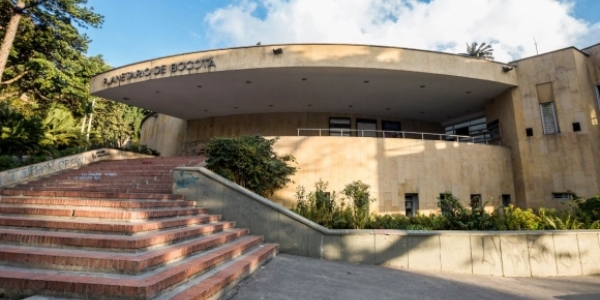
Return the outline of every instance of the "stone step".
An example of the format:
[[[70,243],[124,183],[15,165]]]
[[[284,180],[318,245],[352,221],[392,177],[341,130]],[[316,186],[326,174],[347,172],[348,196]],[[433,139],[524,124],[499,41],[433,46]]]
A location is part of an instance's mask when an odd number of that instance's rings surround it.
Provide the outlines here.
[[[41,197],[24,197],[4,196],[0,201],[0,205],[8,204],[17,205],[50,205],[69,206],[102,207],[112,208],[131,209],[155,208],[164,207],[188,207],[196,205],[194,201],[176,200],[126,200],[104,199],[53,198]]]
[[[89,218],[102,219],[114,219],[129,220],[146,219],[175,217],[202,214],[206,214],[206,209],[200,208],[166,208],[154,209],[134,210],[112,209],[108,208],[96,209],[85,207],[48,207],[36,205],[12,205],[2,203],[0,206],[0,214],[17,215],[38,215],[64,217]]]
[[[96,192],[74,191],[31,191],[15,189],[6,189],[0,191],[0,195],[7,196],[29,196],[52,197],[66,197],[89,198],[105,198],[128,199],[143,199],[166,200],[184,200],[182,195],[154,193],[130,193],[108,192]]]
[[[130,252],[143,251],[155,247],[180,242],[189,239],[208,234],[234,228],[235,222],[215,222],[213,223],[203,224],[145,233],[132,236],[105,234],[97,234],[66,232],[46,231],[44,230],[0,228],[0,243],[4,244],[67,248],[103,249],[107,250],[123,252]]]
[[[199,215],[187,217],[171,218],[151,220],[135,223],[119,221],[94,220],[90,219],[78,219],[53,217],[35,216],[0,216],[0,226],[26,228],[42,228],[52,230],[66,230],[76,232],[110,233],[115,234],[130,235],[138,233],[177,227],[190,226],[205,223],[216,222],[221,220],[221,215]]]
[[[230,290],[245,278],[255,272],[262,265],[266,263],[276,255],[278,251],[277,245],[269,244],[260,245],[261,249],[257,250],[255,255],[245,255],[232,259],[228,262],[195,278],[184,284],[155,298],[155,300],[196,300],[221,299]]]
[[[212,250],[208,253],[201,253],[172,266],[167,266],[147,275],[130,276],[116,275],[111,276],[92,274],[86,274],[64,271],[42,270],[5,267],[7,268],[0,270],[0,290],[4,290],[6,294],[13,295],[34,294],[43,294],[62,297],[93,299],[152,299],[163,291],[214,268],[221,270],[218,266],[233,258],[244,255],[236,261],[242,261],[246,263],[229,265],[210,281],[209,286],[213,286],[207,294],[217,292],[217,287],[223,284],[217,283],[232,280],[235,274],[243,273],[249,266],[258,264],[276,255],[278,248],[274,245],[265,245],[261,247],[256,247],[261,241],[245,239],[237,243],[232,243]],[[242,270],[229,269],[234,268],[241,268]]]
[[[0,264],[11,266],[66,270],[112,273],[129,274],[133,275],[145,272],[177,259],[181,259],[225,244],[248,234],[248,229],[236,229],[229,231],[221,232],[143,253],[120,253],[78,250],[71,250],[52,248],[16,246],[3,246],[0,250]],[[254,236],[248,239],[260,240],[262,238]]]
[[[121,179],[83,180],[66,180],[64,179],[58,180],[52,177],[47,178],[27,183],[22,186],[35,186],[48,184],[59,185],[75,185],[98,184],[103,184],[107,185],[118,184],[132,185],[139,184],[147,184],[168,185],[173,183],[173,179],[165,177],[158,178],[152,177],[138,177],[131,178],[126,180]]]

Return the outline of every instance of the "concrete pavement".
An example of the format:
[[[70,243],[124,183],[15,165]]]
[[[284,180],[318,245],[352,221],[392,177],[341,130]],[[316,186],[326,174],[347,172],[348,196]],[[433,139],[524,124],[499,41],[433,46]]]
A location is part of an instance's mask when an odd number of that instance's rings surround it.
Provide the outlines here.
[[[600,299],[600,276],[557,277],[549,278],[511,278],[402,270],[370,265],[361,265],[280,254],[250,277],[228,293],[224,298],[229,300],[310,299],[319,300],[342,299],[346,300],[381,299],[534,299],[595,300]]]

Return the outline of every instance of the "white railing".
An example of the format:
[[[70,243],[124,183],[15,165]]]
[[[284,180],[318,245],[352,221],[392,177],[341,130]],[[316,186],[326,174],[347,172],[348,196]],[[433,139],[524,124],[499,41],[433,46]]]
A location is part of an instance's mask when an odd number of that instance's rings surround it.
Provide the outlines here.
[[[330,137],[332,132],[335,136],[350,136],[353,132],[357,133],[356,136],[361,137],[372,137],[395,138],[415,138],[414,136],[420,137],[423,141],[426,137],[436,137],[436,139],[449,141],[470,142],[475,143],[476,137],[471,136],[455,135],[421,132],[397,131],[371,130],[340,129],[307,128],[297,128],[297,135],[301,137],[301,132],[307,131],[314,132],[318,132],[319,136],[323,136],[324,131]]]

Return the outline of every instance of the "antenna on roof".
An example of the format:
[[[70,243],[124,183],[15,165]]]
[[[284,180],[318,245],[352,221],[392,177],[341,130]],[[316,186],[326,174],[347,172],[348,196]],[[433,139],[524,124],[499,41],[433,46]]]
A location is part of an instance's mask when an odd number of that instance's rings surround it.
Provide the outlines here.
[[[539,55],[537,44],[537,42],[535,38],[535,36],[533,37],[536,50],[536,55]]]

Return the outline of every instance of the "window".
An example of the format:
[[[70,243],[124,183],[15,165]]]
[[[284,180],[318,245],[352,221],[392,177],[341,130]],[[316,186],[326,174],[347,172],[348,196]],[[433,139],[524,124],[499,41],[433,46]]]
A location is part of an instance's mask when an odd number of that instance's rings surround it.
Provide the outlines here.
[[[372,119],[357,119],[356,122],[356,127],[358,131],[356,136],[363,137],[377,137],[377,121]]]
[[[503,194],[502,197],[502,203],[504,207],[506,207],[510,205],[511,203],[511,198],[510,194]]]
[[[540,108],[542,119],[542,125],[544,134],[553,134],[558,133],[558,126],[556,118],[555,110],[553,102],[549,102],[545,103],[541,103]]]
[[[329,121],[329,129],[330,136],[350,136],[351,122],[350,118],[330,118]]]
[[[554,200],[570,200],[570,194],[568,193],[552,193],[552,196]]]
[[[481,195],[482,194],[471,194],[470,197],[470,204],[471,208],[479,208],[482,206]]]
[[[401,137],[401,133],[394,133],[401,131],[401,124],[400,122],[388,121],[382,121],[382,130],[385,131],[384,133],[384,137]],[[386,132],[388,131],[390,131],[391,132]]]
[[[529,137],[533,136],[533,129],[531,128],[526,128],[526,136]]]
[[[578,132],[581,131],[581,127],[579,122],[574,122],[576,123],[572,123],[573,130],[574,132]]]
[[[493,121],[488,125],[484,116],[479,118],[464,122],[447,126],[446,125],[445,130],[446,134],[450,135],[454,135],[469,136],[475,139],[467,138],[468,142],[473,140],[476,143],[486,143],[493,139],[492,134],[498,135],[500,132],[492,133],[490,129],[494,129],[494,126],[498,127],[497,120]],[[456,140],[456,137],[446,136],[446,140]]]
[[[418,194],[406,194],[405,197],[405,214],[407,217],[411,217],[415,215],[418,211],[419,204],[418,201]]]
[[[599,107],[600,110],[600,85],[597,85],[596,88],[596,93]]]

